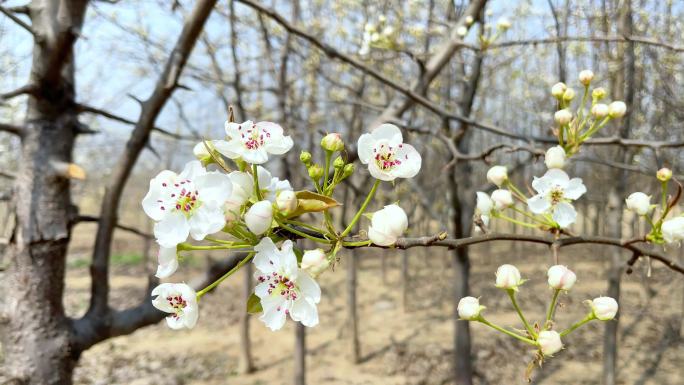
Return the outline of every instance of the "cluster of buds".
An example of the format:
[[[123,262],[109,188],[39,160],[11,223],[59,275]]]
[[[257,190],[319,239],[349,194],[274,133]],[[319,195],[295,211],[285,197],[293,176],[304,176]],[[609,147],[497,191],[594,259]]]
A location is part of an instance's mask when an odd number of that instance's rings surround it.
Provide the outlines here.
[[[558,103],[558,109],[554,114],[554,119],[557,126],[556,133],[558,137],[560,146],[565,150],[566,154],[570,156],[578,152],[581,144],[592,136],[608,123],[612,119],[622,118],[626,113],[627,108],[623,101],[614,101],[608,105],[601,102],[607,96],[604,88],[598,87],[591,90],[591,85],[595,74],[590,70],[584,70],[579,73],[578,79],[583,88],[583,95],[577,110],[573,113],[571,106],[578,93],[573,89],[561,82],[552,86],[551,93]],[[589,95],[591,95],[589,114],[585,109],[588,103]]]
[[[360,56],[367,56],[370,52],[371,48],[388,49],[392,49],[397,47],[399,43],[397,41],[399,31],[389,24],[386,15],[379,15],[376,23],[371,22],[365,23],[361,47],[358,52]]]
[[[506,292],[524,327],[524,332],[520,333],[515,329],[504,328],[489,321],[484,317],[483,313],[486,307],[481,304],[479,299],[474,297],[465,297],[460,300],[457,307],[459,317],[464,320],[478,322],[505,334],[537,348],[538,352],[535,358],[535,363],[541,364],[545,358],[552,356],[560,351],[563,347],[562,339],[581,326],[593,320],[608,321],[614,319],[618,310],[618,303],[611,297],[598,297],[592,300],[585,301],[590,308],[586,316],[563,331],[554,330],[555,325],[554,318],[560,294],[569,292],[576,282],[577,278],[574,272],[562,265],[556,265],[549,268],[547,274],[548,287],[553,290],[551,299],[544,322],[529,323],[517,301],[516,295],[526,280],[522,278],[520,271],[514,265],[506,264],[497,268],[495,286]]]
[[[626,208],[638,217],[643,217],[651,226],[650,231],[645,235],[644,239],[649,242],[657,244],[670,243],[678,243],[684,240],[684,216],[670,216],[681,195],[682,186],[673,176],[672,170],[668,168],[662,168],[656,172],[656,178],[660,181],[661,189],[659,204],[651,204],[652,197],[642,192],[636,192],[632,193],[626,198],[625,203]],[[673,178],[679,191],[673,196],[668,197],[670,182]]]

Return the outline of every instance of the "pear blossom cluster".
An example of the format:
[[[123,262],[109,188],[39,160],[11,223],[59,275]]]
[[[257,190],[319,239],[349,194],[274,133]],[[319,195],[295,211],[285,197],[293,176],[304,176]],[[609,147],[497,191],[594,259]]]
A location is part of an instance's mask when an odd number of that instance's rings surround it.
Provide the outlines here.
[[[576,274],[565,265],[555,265],[550,267],[547,272],[547,283],[552,293],[545,319],[531,324],[525,316],[516,296],[521,287],[527,280],[523,279],[518,268],[510,264],[503,264],[496,270],[495,286],[507,293],[514,309],[517,313],[523,326],[523,329],[513,328],[507,328],[497,325],[486,319],[483,313],[486,307],[481,304],[479,298],[469,296],[460,299],[457,308],[458,316],[463,320],[478,322],[536,348],[535,364],[541,364],[545,359],[554,355],[564,348],[563,339],[575,330],[587,323],[594,320],[609,321],[614,319],[618,311],[618,303],[613,298],[601,296],[585,301],[589,309],[585,317],[563,330],[557,328],[554,318],[560,295],[569,293],[577,281]]]
[[[590,70],[582,70],[577,77],[583,89],[582,98],[576,98],[578,92],[563,83],[558,83],[552,86],[551,93],[558,107],[554,115],[554,119],[557,126],[554,132],[558,139],[558,145],[548,148],[544,155],[544,161],[547,171],[540,177],[535,176],[531,182],[532,194],[527,194],[525,189],[518,188],[509,177],[506,165],[495,165],[487,171],[487,180],[498,188],[490,194],[481,191],[476,193],[475,223],[485,230],[492,218],[502,219],[523,226],[550,232],[558,235],[573,224],[578,217],[573,203],[588,191],[581,178],[571,177],[565,170],[572,156],[580,151],[582,143],[593,136],[611,120],[623,117],[627,111],[625,103],[621,101],[614,101],[609,104],[601,103],[606,96],[605,89],[598,87],[591,89],[594,73]],[[511,212],[521,213],[525,219],[516,219],[511,216]],[[571,107],[575,99],[581,99],[578,107],[573,111]]]
[[[652,203],[652,196],[642,192],[632,192],[625,200],[625,205],[626,209],[634,213],[637,218],[644,218],[650,226],[650,231],[642,238],[646,241],[657,244],[679,244],[684,238],[684,215],[672,215],[680,197],[682,188],[681,184],[675,180],[679,192],[673,196],[669,195],[670,186],[673,179],[673,174],[671,169],[667,168],[662,168],[656,172],[656,177],[660,182],[661,191],[660,194],[660,202]]]
[[[250,261],[254,264],[256,285],[247,305],[247,311],[260,314],[259,319],[271,330],[280,330],[289,318],[310,328],[320,323],[317,307],[321,300],[321,290],[316,278],[335,264],[339,250],[347,247],[381,246],[393,247],[408,229],[407,213],[397,204],[388,204],[374,213],[366,212],[381,182],[416,176],[421,167],[422,158],[414,147],[405,142],[399,127],[384,123],[359,138],[357,148],[359,159],[375,182],[350,223],[343,229],[336,229],[332,216],[339,204],[333,196],[336,187],[355,172],[355,166],[344,159],[345,144],[340,133],[329,133],[321,139],[321,146],[324,151],[324,162],[316,163],[310,153],[303,151],[299,156],[312,183],[313,189],[296,191],[290,182],[273,175],[265,166],[273,156],[284,155],[292,149],[294,141],[277,123],[246,121],[242,123],[227,121],[225,125],[225,138],[198,142],[192,150],[197,160],[189,161],[180,173],[167,170],[162,171],[150,181],[149,190],[142,202],[143,210],[154,222],[154,235],[159,246],[157,277],[163,280],[172,277],[180,266],[183,254],[195,251],[218,250],[243,253],[245,257],[232,269],[217,280],[198,291],[184,283],[162,283],[152,291],[152,305],[167,314],[166,321],[171,329],[193,328],[198,322],[200,299]],[[322,214],[322,228],[299,220],[303,214]],[[302,251],[292,240],[305,238],[319,244],[318,248]],[[356,235],[350,233],[365,216],[371,219],[367,229]]]

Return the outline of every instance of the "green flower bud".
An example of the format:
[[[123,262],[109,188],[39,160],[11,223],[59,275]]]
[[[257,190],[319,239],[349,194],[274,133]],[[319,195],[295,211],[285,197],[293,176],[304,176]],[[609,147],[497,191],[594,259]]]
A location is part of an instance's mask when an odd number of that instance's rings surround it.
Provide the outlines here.
[[[346,164],[343,169],[343,178],[345,178],[354,173],[355,167],[353,163],[349,163],[351,164]]]
[[[306,151],[302,151],[300,155],[300,161],[306,165],[308,165],[311,161],[312,157],[311,153],[310,153]]]
[[[323,176],[324,175],[324,171],[322,167],[316,164],[315,164],[308,168],[309,177],[310,176],[313,180],[317,181],[320,180]]]
[[[599,88],[595,88],[592,92],[592,98],[595,102],[596,101],[603,99],[606,95],[606,91],[604,88],[600,87]]]
[[[345,163],[341,156],[339,156],[333,161],[333,165],[335,169],[340,169],[344,167]]]
[[[338,152],[344,150],[344,143],[339,133],[331,133],[322,138],[321,145],[326,151],[334,152]]]

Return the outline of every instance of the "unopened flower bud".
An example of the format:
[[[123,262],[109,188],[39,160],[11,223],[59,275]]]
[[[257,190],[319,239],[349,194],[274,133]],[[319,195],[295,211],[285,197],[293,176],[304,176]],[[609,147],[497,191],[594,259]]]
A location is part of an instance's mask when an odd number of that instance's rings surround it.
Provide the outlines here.
[[[509,264],[505,264],[500,266],[497,270],[496,275],[496,282],[495,286],[499,288],[508,290],[510,289],[515,290],[523,283],[520,272],[515,266]]]
[[[561,169],[564,167],[566,159],[566,154],[564,149],[560,146],[555,146],[548,149],[545,155],[545,163],[548,169],[555,169],[553,168]]]
[[[320,180],[323,176],[324,175],[324,171],[322,167],[316,164],[315,164],[308,168],[309,177],[310,176],[313,180],[317,181]]]
[[[576,94],[573,88],[567,88],[563,94],[563,100],[566,101],[570,101],[574,98]]]
[[[321,141],[321,146],[327,151],[334,152],[338,152],[344,150],[344,143],[339,133],[330,133],[325,136]]]
[[[468,27],[469,26],[474,23],[474,18],[472,16],[468,15],[468,17],[467,15],[465,19],[465,23]]]
[[[596,119],[601,119],[607,116],[609,112],[609,108],[607,104],[598,103],[593,106],[591,110],[592,116]]]
[[[498,189],[491,193],[491,198],[497,210],[503,210],[513,205],[514,203],[512,195],[509,190],[502,189]]]
[[[349,176],[354,172],[355,168],[355,167],[353,163],[349,163],[351,164],[346,164],[343,169],[343,175],[342,173],[343,178],[345,178]]]
[[[560,82],[551,87],[551,94],[558,99],[562,98],[562,97],[564,93],[567,88],[566,84],[562,82]]]
[[[507,170],[506,166],[492,166],[488,171],[486,175],[488,181],[500,187],[502,186],[504,182],[508,179]]]
[[[666,242],[669,243],[680,242],[678,241],[684,240],[684,217],[680,216],[664,221],[661,228],[663,237]]]
[[[580,83],[586,86],[588,86],[591,82],[593,80],[594,74],[591,70],[584,70],[579,73],[579,79]]]
[[[599,297],[591,301],[591,305],[592,311],[595,317],[600,320],[605,321],[612,320],[615,316],[618,310],[618,304],[616,300],[610,297]]]
[[[273,208],[271,202],[267,200],[256,202],[256,203],[249,208],[244,217],[245,222],[249,230],[256,235],[260,235],[266,232],[271,226],[273,215]]]
[[[558,332],[551,330],[546,330],[540,332],[538,336],[537,343],[538,343],[543,355],[550,356],[556,353],[561,350],[563,346],[560,335]]]
[[[282,190],[277,194],[275,202],[278,209],[281,213],[288,214],[294,212],[298,206],[298,200],[294,191],[290,190]]]
[[[213,162],[213,160],[204,142],[199,142],[194,146],[193,151],[194,156],[201,162],[204,167]],[[206,144],[210,145],[209,143]]]
[[[312,157],[311,153],[306,151],[302,151],[300,154],[300,161],[306,165],[308,165],[311,161]]]
[[[497,22],[497,28],[502,29],[500,30],[505,31],[507,30],[511,27],[511,23],[505,18],[500,18]]]
[[[468,28],[465,26],[459,26],[456,30],[457,35],[460,37],[464,37],[466,36],[468,32]]]
[[[558,290],[570,290],[576,281],[576,274],[569,269],[565,266],[561,265],[557,265],[550,267],[547,273],[548,279],[548,283],[551,288]]]
[[[626,113],[627,108],[625,103],[621,101],[613,101],[609,106],[609,116],[612,118],[619,118],[623,117]]]
[[[368,230],[368,238],[375,244],[381,246],[389,246],[394,244],[397,240],[408,228],[408,219],[404,210],[396,204],[386,206],[382,209],[373,213],[371,220],[371,225]]]
[[[457,309],[459,317],[464,320],[475,320],[479,317],[481,312],[485,307],[480,305],[479,300],[474,297],[468,296],[461,299],[458,304]]]
[[[316,276],[325,271],[330,264],[325,253],[322,249],[318,248],[319,249],[309,250],[305,251],[302,257],[301,268],[308,271],[311,275]]]
[[[668,168],[662,168],[658,170],[656,175],[658,180],[665,182],[669,181],[672,177],[672,170]]]
[[[600,87],[596,88],[592,91],[592,99],[596,101],[601,100],[606,96],[606,91],[604,88]]]
[[[629,195],[625,200],[627,209],[635,213],[640,216],[648,214],[651,209],[650,196],[649,196],[642,192],[636,192]]]
[[[555,111],[554,118],[555,122],[562,126],[567,124],[571,122],[573,118],[572,113],[567,109],[563,109],[556,112]]]
[[[341,156],[338,156],[333,162],[333,167],[336,169],[340,169],[344,167],[345,163]]]

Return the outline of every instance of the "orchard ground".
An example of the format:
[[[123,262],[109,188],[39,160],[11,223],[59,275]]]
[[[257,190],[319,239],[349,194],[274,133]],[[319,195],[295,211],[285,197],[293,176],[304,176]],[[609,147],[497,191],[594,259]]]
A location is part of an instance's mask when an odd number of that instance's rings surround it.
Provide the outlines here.
[[[415,249],[408,251],[411,269],[407,306],[403,308],[400,268],[402,251],[365,250],[360,252],[358,300],[362,362],[356,365],[349,364],[346,299],[346,251],[341,253],[341,263],[318,278],[324,294],[320,306],[320,326],[307,330],[307,378],[309,384],[450,384],[453,334],[453,306],[457,303],[452,295],[450,257],[447,250],[433,248],[428,250]],[[171,331],[163,323],[139,330],[131,335],[109,340],[84,353],[75,375],[75,384],[202,384],[271,385],[292,383],[294,332],[292,321],[280,332],[271,332],[254,316],[251,321],[252,350],[258,371],[249,375],[239,374],[239,316],[244,311],[241,290],[243,274],[238,273],[201,301],[200,323],[192,331]],[[618,374],[621,384],[675,385],[684,383],[684,340],[680,336],[684,303],[684,278],[654,262],[651,278],[647,278],[646,264],[640,261],[632,275],[623,275],[620,321]],[[480,297],[487,318],[497,324],[522,328],[504,292],[494,288],[494,272],[501,263],[514,263],[528,280],[521,289],[519,299],[528,319],[541,320],[552,292],[547,288],[545,273],[551,262],[547,248],[534,246],[522,249],[504,242],[472,247],[472,295]],[[563,339],[567,348],[534,372],[534,384],[600,384],[603,323],[593,322]],[[473,324],[474,341],[473,354],[477,384],[522,384],[525,368],[534,352],[529,346],[479,324]],[[569,294],[562,296],[558,316],[559,330],[585,315],[587,308],[581,301],[604,295],[607,286],[605,275],[611,249],[595,246],[590,248],[569,248],[561,250],[561,262],[577,272],[578,282]],[[140,257],[141,244],[136,238],[118,235],[112,271],[112,303],[119,309],[135,304],[144,297],[146,271]],[[88,272],[87,231],[80,231],[69,258],[66,303],[69,315],[82,315],[88,304],[90,278]],[[185,262],[173,278],[174,283],[186,280],[201,272],[205,262],[202,253]],[[386,257],[386,279],[383,283],[381,253]],[[155,263],[156,250],[153,244],[150,263]]]

